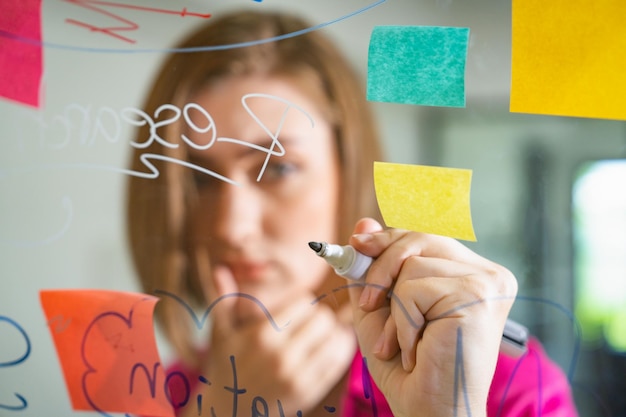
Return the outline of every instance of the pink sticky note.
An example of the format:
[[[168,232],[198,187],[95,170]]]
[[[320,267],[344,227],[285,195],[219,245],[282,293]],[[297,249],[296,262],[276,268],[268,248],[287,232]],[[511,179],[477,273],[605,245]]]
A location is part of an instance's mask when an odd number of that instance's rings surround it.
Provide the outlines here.
[[[0,96],[17,102],[39,108],[39,89],[43,68],[43,63],[41,41],[41,0],[0,0]]]
[[[116,412],[165,417],[173,417],[174,413],[165,390],[165,374],[157,351],[153,328],[153,311],[158,298],[137,293],[97,290],[40,290],[40,299],[57,352],[72,405],[75,410],[86,410],[102,412]]]

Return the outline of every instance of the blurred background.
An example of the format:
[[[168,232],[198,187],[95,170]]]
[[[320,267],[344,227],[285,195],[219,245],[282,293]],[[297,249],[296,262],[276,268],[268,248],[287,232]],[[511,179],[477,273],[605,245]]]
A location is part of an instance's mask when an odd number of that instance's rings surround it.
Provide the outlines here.
[[[499,0],[359,0],[296,2],[284,0],[146,1],[136,0],[122,2],[147,8],[182,9],[216,16],[232,8],[283,9],[303,14],[337,41],[366,79],[369,37],[375,25],[461,26],[471,28],[466,73],[466,108],[450,108],[374,103],[390,161],[472,169],[471,213],[478,241],[466,243],[474,250],[508,267],[518,277],[520,290],[511,317],[527,326],[570,377],[581,416],[626,416],[626,265],[626,122],[509,113],[511,58],[511,3]],[[70,21],[82,21],[97,26],[112,26],[111,16],[61,0],[43,0],[44,72],[40,95],[42,104],[39,110],[0,98],[0,406],[0,416],[83,415],[72,410],[38,295],[40,288],[95,288],[137,291],[125,241],[123,199],[131,127],[117,116],[122,108],[139,107],[152,76],[166,49],[203,19],[110,6],[104,9],[137,24],[137,30],[122,33],[126,40],[89,30]],[[17,412],[5,406],[18,403],[16,393],[27,399],[28,406]],[[170,352],[161,339],[158,345],[166,361]],[[22,357],[29,347],[28,356],[19,364],[10,364],[13,358]]]

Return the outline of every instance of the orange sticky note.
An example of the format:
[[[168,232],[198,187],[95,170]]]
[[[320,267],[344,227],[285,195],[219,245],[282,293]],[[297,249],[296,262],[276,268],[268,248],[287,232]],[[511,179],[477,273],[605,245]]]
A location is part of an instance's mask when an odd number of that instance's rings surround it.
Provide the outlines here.
[[[514,112],[626,120],[626,2],[622,0],[549,0],[514,0],[512,11],[512,72],[510,110]]]
[[[387,226],[475,241],[476,239],[472,224],[470,205],[471,170],[417,165],[374,162],[375,190],[380,211]]]
[[[161,365],[155,341],[153,326],[153,311],[158,298],[144,294],[98,290],[40,290],[40,298],[63,372],[73,409],[106,412],[131,413],[141,415],[174,417],[173,409],[165,392],[165,373]]]

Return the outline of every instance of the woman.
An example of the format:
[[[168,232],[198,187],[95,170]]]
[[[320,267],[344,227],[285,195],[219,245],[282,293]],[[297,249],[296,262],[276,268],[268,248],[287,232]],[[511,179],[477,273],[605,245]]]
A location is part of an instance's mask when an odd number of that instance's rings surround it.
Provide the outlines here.
[[[207,52],[174,54],[163,64],[143,110],[160,121],[139,129],[132,161],[133,171],[145,171],[146,158],[154,160],[160,175],[154,179],[131,178],[129,190],[129,228],[132,253],[145,291],[164,295],[156,315],[181,360],[169,369],[170,398],[179,415],[341,416],[384,415],[404,416],[499,415],[575,415],[566,379],[533,343],[528,353],[538,357],[539,368],[497,354],[503,327],[516,293],[516,280],[506,269],[479,256],[452,239],[380,227],[372,179],[372,162],[382,159],[373,120],[357,76],[334,46],[317,31],[266,43],[257,41],[300,31],[310,26],[298,18],[278,13],[242,12],[215,18],[180,44],[182,48],[236,45]],[[359,251],[375,258],[364,283],[350,285],[312,252],[306,243],[313,240],[352,244]],[[211,325],[207,343],[195,343],[187,304],[199,311],[208,307]]]

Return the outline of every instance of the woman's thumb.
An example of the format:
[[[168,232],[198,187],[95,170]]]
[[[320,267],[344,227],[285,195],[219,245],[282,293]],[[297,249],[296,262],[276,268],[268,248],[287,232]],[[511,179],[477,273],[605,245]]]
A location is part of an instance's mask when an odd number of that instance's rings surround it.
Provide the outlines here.
[[[360,218],[355,225],[353,233],[354,235],[361,234],[366,234],[378,232],[383,230],[382,225],[377,221],[371,218]],[[349,292],[355,314],[360,314],[359,299],[364,288],[364,281],[359,283],[363,285],[349,285]],[[352,238],[350,243],[354,246],[355,242]],[[355,246],[355,249],[359,250],[359,248]]]
[[[378,232],[383,230],[382,226],[379,222],[372,218],[365,217],[357,221],[354,228],[354,234],[362,234]]]

